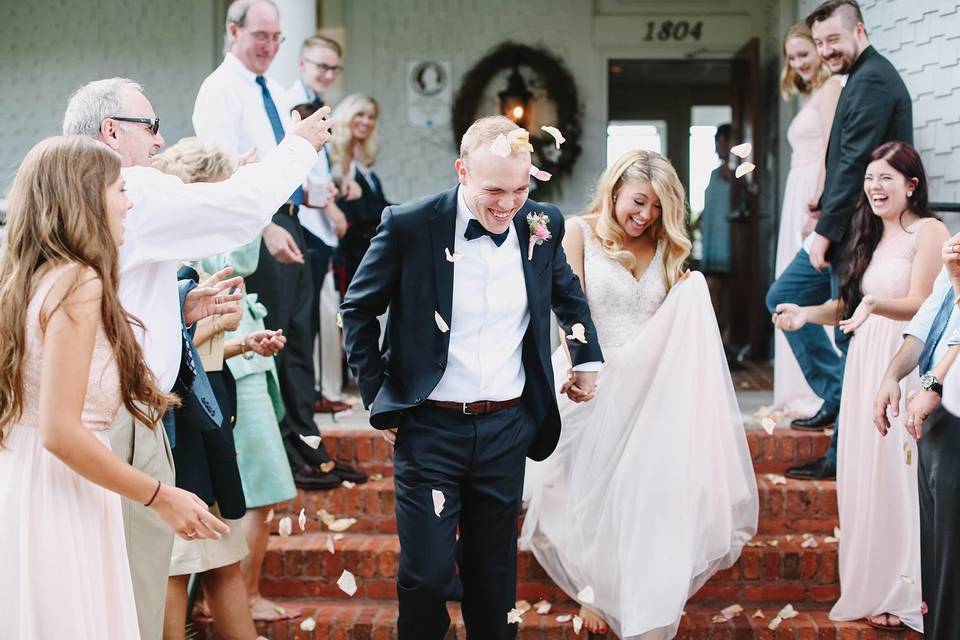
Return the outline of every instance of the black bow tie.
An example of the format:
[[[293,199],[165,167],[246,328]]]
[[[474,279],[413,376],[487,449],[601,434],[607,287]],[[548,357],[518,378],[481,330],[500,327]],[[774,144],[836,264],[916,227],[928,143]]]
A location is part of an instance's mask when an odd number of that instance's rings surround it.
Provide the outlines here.
[[[464,236],[469,241],[484,236],[489,236],[498,247],[502,245],[507,239],[509,232],[509,228],[505,231],[501,233],[494,233],[483,227],[476,218],[469,220]]]

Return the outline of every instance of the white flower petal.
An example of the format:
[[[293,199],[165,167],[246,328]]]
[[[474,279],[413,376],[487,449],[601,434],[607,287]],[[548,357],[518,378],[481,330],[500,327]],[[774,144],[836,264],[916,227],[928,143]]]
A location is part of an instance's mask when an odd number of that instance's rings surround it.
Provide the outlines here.
[[[337,582],[338,587],[345,593],[352,597],[356,593],[357,589],[356,579],[352,573],[344,569],[343,572]]]
[[[580,323],[576,323],[571,326],[571,335],[567,336],[567,340],[576,340],[584,344],[588,343],[587,342],[585,334],[585,326]]]
[[[551,603],[545,600],[539,600],[534,606],[534,611],[539,615],[548,615],[552,607]]]
[[[778,615],[773,618],[769,624],[768,627],[769,630],[777,630],[780,625],[783,619]]]
[[[753,163],[749,162],[745,162],[737,166],[735,173],[736,178],[740,178],[754,171],[756,167]]]
[[[445,333],[449,331],[449,327],[437,310],[435,312],[435,321],[437,326],[441,333]]]
[[[593,604],[595,601],[595,596],[593,588],[590,586],[586,586],[577,594],[576,599],[580,602],[584,604]]]
[[[292,532],[292,520],[289,516],[285,516],[280,519],[278,527],[278,532],[280,536],[285,537],[290,536]]]
[[[552,174],[543,170],[531,164],[529,172],[532,177],[539,181],[543,182],[548,181],[552,178]]]
[[[511,146],[505,135],[501,134],[500,133],[491,145],[490,150],[491,154],[503,158],[505,158],[509,156],[511,152]]]
[[[343,324],[342,317],[341,313],[338,312],[336,315],[336,326],[341,329],[343,328]]]
[[[355,518],[342,518],[336,520],[328,525],[328,530],[336,532],[341,532],[347,530],[357,522]]]
[[[556,149],[560,149],[561,144],[562,144],[566,141],[564,137],[560,131],[556,128],[551,126],[541,126],[541,129],[553,137],[556,145]]]
[[[556,622],[563,624],[570,622],[574,617],[570,614],[562,614],[555,617]]]
[[[720,614],[724,619],[729,620],[739,616],[743,611],[743,607],[739,604],[733,604],[721,610]]]
[[[507,624],[518,624],[522,623],[523,619],[523,613],[517,609],[514,608],[507,612]]]
[[[776,425],[776,421],[769,417],[765,417],[761,422],[761,425],[768,434],[769,435],[773,435]]]
[[[267,523],[267,524],[271,523],[275,516],[273,507],[271,508],[268,513],[263,523]]]
[[[345,539],[345,535],[342,533],[335,533],[333,537],[334,541],[340,541],[344,539]]]
[[[298,524],[301,531],[305,531],[306,526],[307,522],[307,517],[305,513],[305,509],[302,508],[299,514],[298,519]]]
[[[314,618],[308,617],[303,620],[299,625],[300,629],[309,632],[315,630],[316,626],[316,622]]]
[[[311,435],[309,436],[299,435],[299,438],[312,449],[318,449],[321,443],[322,439],[320,436],[315,436]]]
[[[329,527],[336,519],[335,517],[324,509],[320,509],[317,513],[318,518],[326,525]]]
[[[343,488],[350,489],[354,488],[356,485],[354,482],[346,480],[345,480],[340,483]]]
[[[752,152],[752,144],[748,142],[734,146],[730,149],[730,153],[737,157],[743,159],[749,156]]]
[[[771,484],[775,486],[780,485],[786,485],[786,479],[783,475],[775,474],[766,474],[767,477]]]
[[[572,620],[573,624],[573,628],[574,632],[578,635],[583,626],[583,621],[580,617],[575,615]]]
[[[332,535],[328,535],[326,541],[324,549],[329,552],[331,555],[335,554],[336,549],[335,548],[333,537]]]
[[[797,617],[799,614],[794,608],[792,604],[788,604],[778,613],[778,617],[779,617],[785,620]]]
[[[900,575],[899,578],[903,583],[911,585],[915,584],[915,580],[912,578],[908,576],[904,575]]]
[[[751,617],[754,619],[764,619],[765,615],[763,614],[762,610],[759,609],[754,612]]]
[[[815,538],[811,537],[803,541],[800,546],[803,548],[817,548],[818,544]]]
[[[443,511],[445,503],[445,496],[441,491],[434,489],[432,492],[432,496],[434,511],[437,517],[440,517],[442,511]]]
[[[463,256],[460,254],[450,252],[449,248],[445,248],[445,252],[446,258],[448,262],[456,262],[462,259]]]

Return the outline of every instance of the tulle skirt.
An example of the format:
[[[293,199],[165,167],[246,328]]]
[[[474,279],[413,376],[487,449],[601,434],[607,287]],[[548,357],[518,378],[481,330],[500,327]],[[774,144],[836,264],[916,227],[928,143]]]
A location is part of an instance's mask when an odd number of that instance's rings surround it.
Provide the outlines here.
[[[757,529],[758,501],[755,479],[742,421],[705,280],[698,272],[673,288],[659,310],[627,345],[604,348],[605,360],[595,400],[580,405],[560,397],[562,431],[557,451],[543,463],[528,462],[524,493],[527,509],[520,546],[530,550],[557,585],[572,596],[589,585],[595,591],[594,604],[619,638],[669,638],[675,636],[686,600],[716,572],[732,565]],[[561,349],[553,357],[556,381],[563,382],[569,365]]]

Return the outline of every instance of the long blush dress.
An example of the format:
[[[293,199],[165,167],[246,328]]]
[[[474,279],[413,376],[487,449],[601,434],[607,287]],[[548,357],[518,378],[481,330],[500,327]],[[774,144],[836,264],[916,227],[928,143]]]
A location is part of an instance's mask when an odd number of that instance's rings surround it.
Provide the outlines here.
[[[848,350],[839,418],[843,426],[839,433],[837,483],[840,525],[839,564],[841,596],[829,615],[834,620],[852,620],[885,613],[897,615],[906,625],[922,633],[920,565],[920,535],[917,444],[904,428],[906,398],[910,392],[920,388],[916,369],[901,382],[902,405],[898,417],[890,417],[891,429],[882,437],[873,424],[873,401],[885,370],[903,342],[903,333],[908,323],[872,314],[854,334]],[[898,298],[908,295],[916,234],[931,219],[927,217],[881,241],[863,278],[863,293],[883,298]]]
[[[757,530],[758,494],[744,429],[705,278],[697,271],[667,292],[660,249],[640,279],[606,254],[586,222],[579,220],[584,234],[585,291],[605,358],[594,400],[578,404],[559,397],[562,426],[558,449],[542,463],[528,462],[523,496],[528,506],[519,543],[529,550],[558,586],[572,597],[589,585],[595,593],[595,604],[618,638],[626,640],[657,640],[675,637],[686,600],[717,571],[731,566]],[[562,384],[569,364],[561,348],[553,354],[555,380]]]
[[[22,418],[7,426],[0,461],[0,638],[42,640],[135,640],[140,638],[128,561],[119,496],[83,478],[42,446],[39,434],[39,400],[44,338],[39,323],[40,307],[58,276],[64,274],[64,266],[54,268],[37,283],[26,312],[26,351],[23,363],[24,406]],[[111,346],[101,326],[98,330],[88,378],[82,422],[106,448],[110,449],[109,430],[121,403],[119,375]]]

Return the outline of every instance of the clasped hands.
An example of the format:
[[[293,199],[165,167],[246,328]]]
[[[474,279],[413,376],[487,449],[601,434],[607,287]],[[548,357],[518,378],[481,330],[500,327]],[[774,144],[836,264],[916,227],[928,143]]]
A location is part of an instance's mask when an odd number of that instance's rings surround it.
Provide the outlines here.
[[[568,372],[567,379],[561,387],[560,393],[567,395],[570,400],[577,403],[585,402],[593,399],[596,393],[597,385],[598,372],[594,371],[575,371],[571,369]]]

